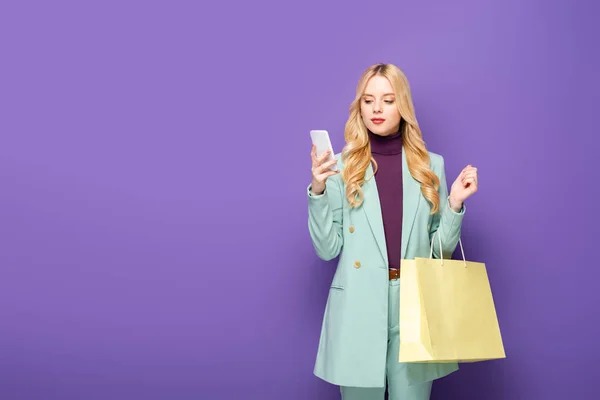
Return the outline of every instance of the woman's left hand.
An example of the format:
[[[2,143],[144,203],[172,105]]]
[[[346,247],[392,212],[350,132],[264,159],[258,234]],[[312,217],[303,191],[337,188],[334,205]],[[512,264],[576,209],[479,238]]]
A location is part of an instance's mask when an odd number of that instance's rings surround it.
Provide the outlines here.
[[[464,201],[476,192],[478,188],[478,181],[477,168],[469,165],[463,169],[457,178],[453,183],[451,187],[450,198],[450,207],[458,212],[462,208]]]

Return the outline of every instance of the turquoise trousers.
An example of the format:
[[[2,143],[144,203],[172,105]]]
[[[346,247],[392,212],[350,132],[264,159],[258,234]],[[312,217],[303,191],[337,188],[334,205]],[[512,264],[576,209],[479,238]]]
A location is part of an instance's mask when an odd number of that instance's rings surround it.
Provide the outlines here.
[[[388,396],[389,400],[429,400],[432,386],[432,382],[427,382],[409,387],[407,382],[405,364],[398,362],[399,348],[399,293],[400,283],[399,279],[389,281],[388,316],[388,344],[386,366],[386,373]],[[350,387],[342,386],[340,389],[343,400],[383,400],[385,395],[386,388],[368,388]]]

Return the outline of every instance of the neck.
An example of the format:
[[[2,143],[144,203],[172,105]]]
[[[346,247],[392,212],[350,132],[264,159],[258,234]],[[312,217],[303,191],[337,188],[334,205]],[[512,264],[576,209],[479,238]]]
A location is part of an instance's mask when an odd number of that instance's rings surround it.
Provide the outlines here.
[[[381,136],[368,131],[372,153],[386,155],[400,154],[402,151],[403,144],[401,131],[392,134],[387,136]]]

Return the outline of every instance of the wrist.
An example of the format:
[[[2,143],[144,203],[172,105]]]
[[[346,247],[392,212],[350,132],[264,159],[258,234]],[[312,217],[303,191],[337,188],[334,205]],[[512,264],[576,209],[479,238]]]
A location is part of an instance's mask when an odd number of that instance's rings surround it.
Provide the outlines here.
[[[326,186],[313,183],[312,182],[310,189],[311,194],[318,196],[319,195],[323,194],[325,190],[325,187]]]
[[[463,206],[463,202],[461,201],[456,200],[451,194],[448,198],[448,202],[449,206],[454,212],[459,213],[461,210]]]

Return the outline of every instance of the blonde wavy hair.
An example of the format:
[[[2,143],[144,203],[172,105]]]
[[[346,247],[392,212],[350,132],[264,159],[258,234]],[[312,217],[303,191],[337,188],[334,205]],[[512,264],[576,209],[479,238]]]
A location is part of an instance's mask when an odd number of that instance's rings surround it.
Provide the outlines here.
[[[416,118],[409,84],[405,74],[396,66],[392,64],[375,64],[363,72],[357,84],[355,100],[351,103],[349,117],[345,125],[344,133],[346,144],[342,151],[342,159],[344,163],[342,178],[346,185],[346,195],[351,207],[359,207],[364,200],[362,185],[367,180],[366,171],[372,161],[376,173],[377,165],[372,155],[367,129],[363,122],[361,115],[361,102],[367,83],[374,76],[379,75],[388,78],[394,91],[397,106],[402,120],[401,125],[403,145],[407,160],[408,168],[413,178],[420,183],[422,194],[431,205],[431,215],[438,211],[440,202],[438,190],[440,183],[438,176],[430,169],[430,158]]]

